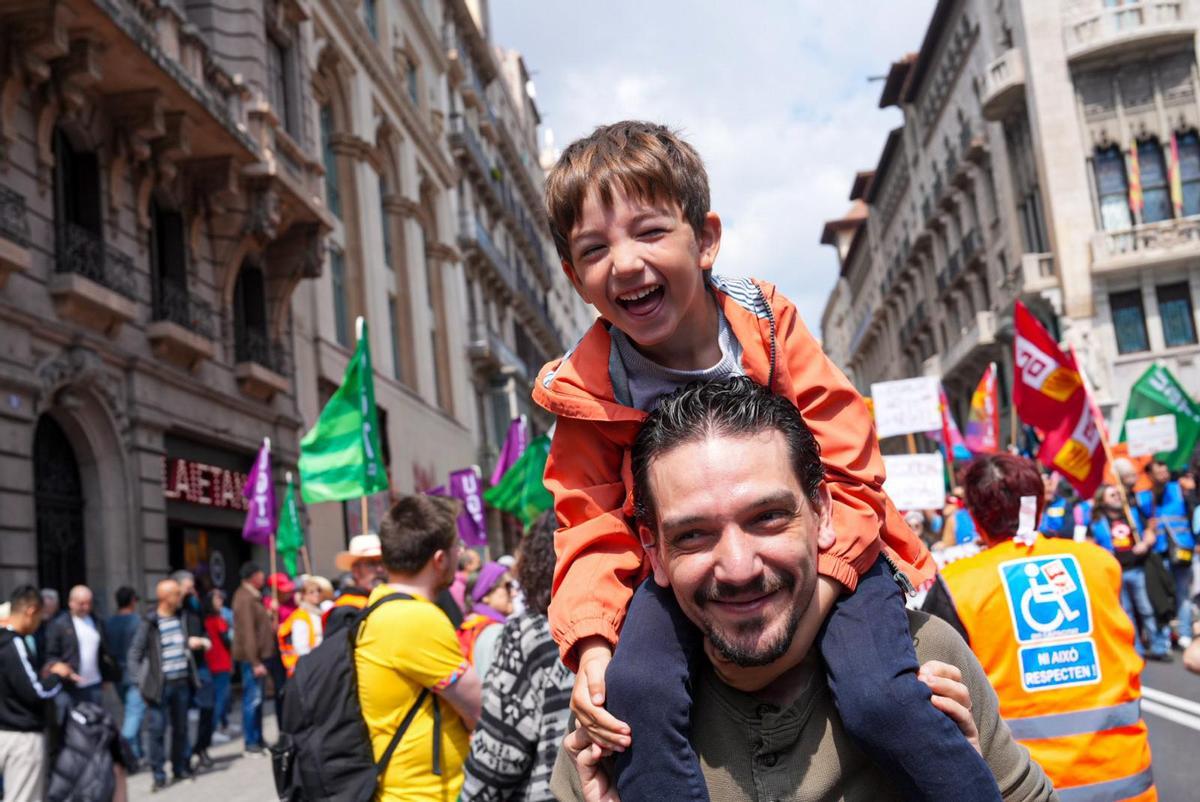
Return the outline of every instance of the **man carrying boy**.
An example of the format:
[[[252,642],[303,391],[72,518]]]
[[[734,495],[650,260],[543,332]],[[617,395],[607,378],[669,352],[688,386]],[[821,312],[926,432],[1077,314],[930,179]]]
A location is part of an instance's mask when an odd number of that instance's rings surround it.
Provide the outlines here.
[[[685,384],[744,375],[788,399],[800,410],[819,442],[831,496],[832,529],[817,558],[817,605],[825,624],[817,638],[840,717],[871,758],[890,772],[908,799],[997,800],[999,796],[992,773],[951,722],[929,704],[930,692],[916,677],[917,663],[897,581],[910,588],[933,576],[928,553],[882,492],[883,467],[869,414],[861,398],[807,332],[794,306],[764,282],[711,276],[721,240],[721,220],[711,211],[705,167],[693,148],[664,126],[637,122],[608,125],[568,147],[547,178],[547,207],[563,269],[577,290],[602,316],[570,353],[545,367],[534,388],[534,400],[559,417],[545,476],[561,525],[550,626],[566,663],[578,673],[571,707],[596,744],[617,751],[618,788],[626,802],[655,798],[708,799],[689,739],[692,666],[702,641],[669,592],[648,581],[644,550],[629,524],[632,513],[629,450],[646,415],[662,396]],[[776,679],[771,666],[739,676],[740,690],[755,691]],[[939,754],[939,771],[926,771],[929,754]]]

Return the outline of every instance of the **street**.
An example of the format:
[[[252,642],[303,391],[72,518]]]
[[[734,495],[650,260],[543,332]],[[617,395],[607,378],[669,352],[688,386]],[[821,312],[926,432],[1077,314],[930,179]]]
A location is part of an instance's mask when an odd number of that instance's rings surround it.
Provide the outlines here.
[[[1154,775],[1161,802],[1186,802],[1195,798],[1200,776],[1197,747],[1200,742],[1200,676],[1188,674],[1177,659],[1171,664],[1147,663],[1143,676],[1143,714],[1148,725],[1154,761]],[[270,756],[250,757],[242,755],[242,741],[238,738],[229,743],[212,747],[211,752],[217,766],[192,782],[174,785],[161,795],[150,795],[151,779],[150,772],[143,772],[129,779],[129,795],[131,800],[161,799],[173,802],[260,802],[274,798]],[[272,705],[268,703],[264,726],[267,740],[274,741],[276,730]],[[235,719],[239,707],[235,703],[234,711]]]

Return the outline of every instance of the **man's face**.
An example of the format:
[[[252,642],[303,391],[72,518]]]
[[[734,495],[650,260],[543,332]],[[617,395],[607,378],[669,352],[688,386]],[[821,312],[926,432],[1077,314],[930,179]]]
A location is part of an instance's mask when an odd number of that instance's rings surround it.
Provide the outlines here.
[[[605,207],[595,190],[585,199],[580,216],[569,236],[571,263],[563,263],[564,270],[583,299],[643,348],[651,351],[671,341],[680,325],[706,303],[703,271],[711,268],[719,248],[720,222],[714,214],[699,239],[677,204],[666,200],[653,202],[631,197],[616,188],[611,208]]]
[[[358,587],[368,590],[372,590],[386,580],[386,572],[380,558],[363,558],[352,564],[351,572]]]
[[[830,527],[828,492],[823,488],[820,509],[811,504],[792,469],[785,436],[774,430],[750,436],[714,435],[678,446],[652,461],[648,478],[658,529],[656,542],[648,549],[657,584],[672,588],[683,612],[705,633],[722,658],[742,667],[766,665],[782,657],[790,645],[798,625],[815,598],[817,537]]]
[[[73,589],[68,599],[68,606],[72,615],[78,617],[84,617],[91,614],[93,598],[91,591],[85,588],[77,588]]]
[[[1164,464],[1156,463],[1151,465],[1150,474],[1151,478],[1155,485],[1160,486],[1164,485],[1170,481],[1170,469]]]
[[[453,584],[456,572],[464,547],[462,541],[456,537],[453,541],[449,550],[436,552],[433,559],[442,561],[439,567],[437,591],[446,590]]]
[[[265,574],[261,571],[257,571],[248,578],[249,584],[256,589],[261,591],[265,584]]]
[[[195,586],[193,577],[185,577],[179,580],[179,585],[182,596],[186,597],[193,594]]]

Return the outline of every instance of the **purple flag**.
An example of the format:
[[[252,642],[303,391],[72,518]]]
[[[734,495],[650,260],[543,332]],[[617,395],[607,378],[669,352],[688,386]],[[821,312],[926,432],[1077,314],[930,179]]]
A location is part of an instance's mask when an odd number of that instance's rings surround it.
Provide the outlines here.
[[[491,486],[497,485],[503,476],[522,454],[528,444],[528,427],[525,417],[521,415],[511,421],[503,445],[490,481]]]
[[[243,492],[248,504],[248,510],[242,533],[244,540],[265,546],[276,529],[276,510],[274,488],[270,460],[270,438],[265,438],[247,479]]]
[[[463,501],[463,510],[458,519],[458,528],[460,536],[468,547],[487,546],[487,535],[483,501],[481,493],[481,478],[477,467],[473,466],[452,472],[449,477],[449,495]]]

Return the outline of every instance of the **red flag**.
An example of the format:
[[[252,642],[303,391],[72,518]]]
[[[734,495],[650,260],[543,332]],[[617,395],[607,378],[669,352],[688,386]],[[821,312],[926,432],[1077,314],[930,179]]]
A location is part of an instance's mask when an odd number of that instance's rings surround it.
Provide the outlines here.
[[[998,451],[1000,439],[998,394],[996,365],[992,362],[985,371],[972,396],[969,413],[966,425],[965,440],[967,448],[976,453],[994,453]]]
[[[1048,432],[1038,454],[1038,460],[1048,467],[1060,472],[1084,499],[1090,499],[1102,482],[1107,461],[1104,449],[1101,443],[1101,433],[1089,404],[1084,399],[1075,403],[1075,416],[1064,420],[1063,424],[1054,431]]]
[[[1039,429],[1050,431],[1060,427],[1064,418],[1073,416],[1074,406],[1082,395],[1082,381],[1073,361],[1065,355],[1051,336],[1019,300],[1014,307],[1015,334],[1014,351],[1015,373],[1013,387],[1013,400],[1021,420]]]

